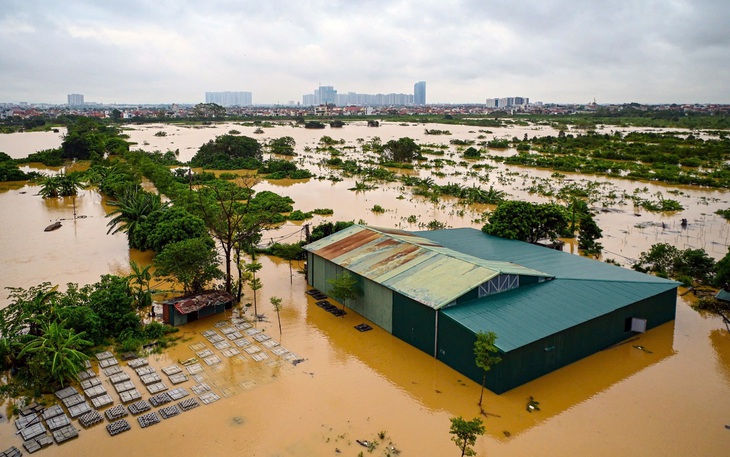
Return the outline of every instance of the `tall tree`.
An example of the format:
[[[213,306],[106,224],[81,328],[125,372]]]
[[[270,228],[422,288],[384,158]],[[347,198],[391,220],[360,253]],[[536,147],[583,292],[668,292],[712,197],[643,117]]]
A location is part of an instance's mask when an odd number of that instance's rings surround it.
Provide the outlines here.
[[[246,236],[245,231],[249,206],[253,193],[252,186],[256,182],[252,179],[241,180],[240,185],[220,181],[216,181],[198,192],[198,202],[197,209],[201,215],[206,225],[222,249],[224,256],[225,282],[225,290],[230,293],[232,285],[231,264],[233,250],[240,237]]]
[[[450,434],[454,435],[452,440],[462,452],[461,456],[475,456],[476,453],[472,447],[476,442],[477,437],[486,433],[481,418],[475,418],[470,421],[467,421],[460,416],[450,419],[451,423]]]
[[[327,282],[332,286],[327,293],[332,297],[341,302],[343,306],[343,312],[345,306],[348,301],[357,298],[357,278],[351,275],[346,270],[342,274],[338,275],[334,278],[328,279]]]
[[[474,346],[475,364],[483,370],[483,376],[479,401],[479,406],[481,407],[483,398],[483,394],[485,386],[487,373],[493,365],[499,363],[502,359],[496,355],[499,351],[495,344],[497,337],[494,332],[483,332],[481,331],[476,334],[476,339]]]

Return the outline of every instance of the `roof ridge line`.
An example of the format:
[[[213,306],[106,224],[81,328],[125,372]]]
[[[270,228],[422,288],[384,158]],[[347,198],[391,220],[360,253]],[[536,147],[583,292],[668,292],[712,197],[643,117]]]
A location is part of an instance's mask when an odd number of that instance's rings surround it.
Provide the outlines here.
[[[404,232],[414,237],[418,237],[436,245],[440,248],[449,251],[445,253],[438,251],[431,246],[426,246],[404,239],[398,238],[399,241],[439,254],[444,255],[456,260],[463,261],[485,268],[492,270],[500,274],[505,274],[503,270],[489,267],[483,266],[476,262],[469,261],[452,254],[460,252],[448,247],[436,241],[429,239],[408,231],[399,229],[391,229]],[[482,259],[476,256],[466,253],[461,254],[478,260],[482,260],[488,262],[497,262],[514,265],[529,270],[539,273],[551,278],[556,276],[512,261],[492,260]],[[366,226],[355,224],[366,229],[372,230],[385,236],[396,237],[400,235],[387,233],[376,227]]]

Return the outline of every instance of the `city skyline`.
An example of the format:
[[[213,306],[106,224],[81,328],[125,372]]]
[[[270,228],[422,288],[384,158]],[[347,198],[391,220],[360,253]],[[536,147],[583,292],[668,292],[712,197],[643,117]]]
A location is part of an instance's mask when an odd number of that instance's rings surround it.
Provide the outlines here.
[[[0,11],[0,37],[6,45],[0,59],[3,75],[0,102],[65,103],[67,93],[83,93],[87,99],[102,103],[197,103],[204,92],[217,88],[244,87],[256,95],[257,104],[284,104],[301,98],[318,81],[327,81],[329,85],[356,88],[360,93],[375,94],[385,88],[409,94],[414,81],[428,81],[428,104],[481,103],[497,94],[530,94],[533,100],[555,103],[624,103],[729,103],[730,55],[730,13],[724,0],[678,0],[668,3],[620,1],[608,3],[563,0],[511,2],[465,0],[450,2],[425,1],[420,2],[373,0],[369,2],[278,1],[264,2],[219,0],[171,3],[131,0],[123,3],[70,0],[66,2],[7,0]]]
[[[372,94],[358,93],[350,91],[345,93],[340,93],[332,86],[320,86],[310,94],[304,94],[301,98],[303,106],[311,106],[332,104],[338,106],[345,106],[349,105],[364,106],[405,105],[412,105],[415,97],[411,94],[390,92],[386,94],[382,93]]]

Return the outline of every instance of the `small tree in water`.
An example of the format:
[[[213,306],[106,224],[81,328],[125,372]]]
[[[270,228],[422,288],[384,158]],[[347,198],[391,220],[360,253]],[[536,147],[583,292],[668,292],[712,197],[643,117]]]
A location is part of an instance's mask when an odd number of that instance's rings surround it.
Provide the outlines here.
[[[262,264],[257,262],[254,259],[252,262],[245,265],[245,269],[249,276],[248,282],[251,289],[253,293],[254,303],[254,316],[258,319],[257,306],[257,290],[261,289],[263,286],[260,279],[256,277],[256,273],[262,268]]]
[[[468,421],[459,416],[460,417],[450,418],[451,424],[450,434],[454,435],[452,440],[459,448],[462,452],[461,456],[476,456],[476,451],[471,447],[475,444],[477,437],[485,433],[485,429],[480,418],[475,418],[470,421]]]
[[[476,365],[484,370],[479,403],[478,403],[481,408],[484,388],[485,386],[487,373],[493,365],[499,363],[502,359],[494,354],[498,353],[499,349],[494,345],[497,337],[495,333],[490,331],[485,333],[480,331],[476,336],[477,338],[474,344],[474,352]]]
[[[277,314],[278,323],[281,337],[282,331],[280,315],[280,311],[282,307],[281,302],[282,302],[282,298],[276,297],[270,297],[270,301],[275,310]]]
[[[332,285],[328,292],[329,295],[342,303],[344,312],[344,307],[347,301],[356,298],[357,294],[357,279],[346,272],[346,271],[334,278],[326,280]]]

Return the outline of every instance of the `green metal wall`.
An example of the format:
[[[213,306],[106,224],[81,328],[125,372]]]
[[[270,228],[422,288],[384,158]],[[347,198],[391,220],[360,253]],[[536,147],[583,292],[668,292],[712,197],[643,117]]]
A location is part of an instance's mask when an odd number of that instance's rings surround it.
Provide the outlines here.
[[[626,318],[638,317],[647,319],[647,330],[675,319],[676,289],[674,289],[628,306],[504,354],[501,354],[502,362],[494,366],[487,375],[486,387],[499,394],[611,346],[635,335],[635,332],[624,332]],[[474,363],[473,346],[477,336],[473,333],[447,316],[439,315],[438,359],[477,382],[481,384],[483,372]]]
[[[435,327],[436,311],[413,300],[394,292],[393,297],[393,303],[392,334],[415,347],[433,356],[434,352]]]
[[[392,333],[393,295],[391,290],[357,274],[349,272],[357,281],[358,297],[347,304],[349,308],[386,330]],[[331,286],[327,280],[336,277],[347,270],[327,260],[308,252],[308,276],[311,286],[327,294]]]

